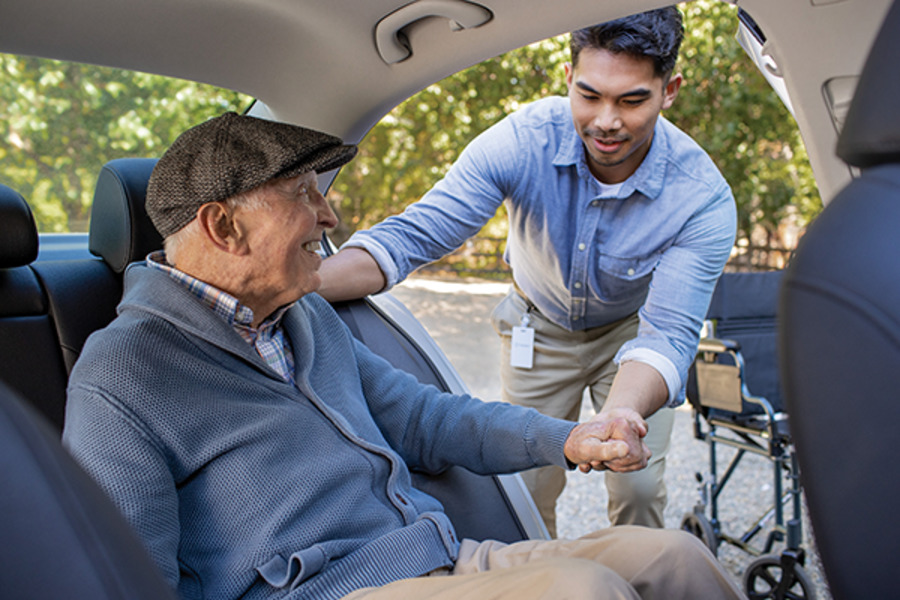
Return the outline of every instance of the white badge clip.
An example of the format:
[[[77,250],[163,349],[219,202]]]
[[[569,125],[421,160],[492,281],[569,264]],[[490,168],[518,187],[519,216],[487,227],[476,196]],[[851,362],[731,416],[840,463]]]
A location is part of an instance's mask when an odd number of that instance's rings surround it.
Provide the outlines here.
[[[530,313],[533,307],[529,307],[529,310],[523,315],[520,326],[512,328],[512,334],[510,356],[510,366],[519,368],[531,369],[533,365],[534,343],[534,329],[529,326],[531,318]]]

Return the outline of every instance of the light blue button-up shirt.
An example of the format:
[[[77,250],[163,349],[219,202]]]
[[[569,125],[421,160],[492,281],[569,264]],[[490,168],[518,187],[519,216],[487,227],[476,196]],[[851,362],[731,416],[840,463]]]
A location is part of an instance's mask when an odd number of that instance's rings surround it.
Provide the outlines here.
[[[696,351],[699,332],[716,281],[730,254],[736,231],[736,208],[730,188],[708,155],[688,136],[661,116],[657,121],[650,151],[634,174],[611,193],[590,174],[583,145],[574,128],[568,98],[554,97],[534,102],[499,122],[470,143],[444,178],[418,202],[367,231],[359,231],[344,245],[365,248],[376,259],[391,287],[414,270],[451,252],[479,231],[504,201],[508,207],[509,229],[506,257],[517,285],[546,318],[571,331],[606,325],[638,312],[640,323],[637,337],[621,347],[615,361],[637,360],[654,366],[667,381],[670,405],[683,401],[686,373]]]

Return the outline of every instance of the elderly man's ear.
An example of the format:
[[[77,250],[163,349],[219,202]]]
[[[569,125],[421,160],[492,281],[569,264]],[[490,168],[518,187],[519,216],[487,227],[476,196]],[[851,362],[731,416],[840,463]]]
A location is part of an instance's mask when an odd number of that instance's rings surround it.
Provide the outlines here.
[[[226,204],[221,202],[211,202],[201,206],[197,213],[197,218],[202,234],[207,241],[221,251],[243,256],[248,250],[247,238],[244,224]]]

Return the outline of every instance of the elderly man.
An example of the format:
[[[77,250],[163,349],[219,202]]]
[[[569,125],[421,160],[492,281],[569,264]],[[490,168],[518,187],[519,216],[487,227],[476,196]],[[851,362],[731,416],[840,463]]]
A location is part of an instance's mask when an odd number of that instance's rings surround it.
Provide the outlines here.
[[[128,268],[118,319],[90,338],[71,376],[64,440],[73,454],[102,485],[140,534],[161,570],[183,598],[425,598],[494,597],[711,598],[740,596],[708,551],[691,535],[624,527],[574,541],[529,541],[511,545],[458,539],[439,502],[411,486],[409,467],[437,472],[457,463],[479,473],[511,472],[548,464],[586,468],[625,454],[629,450],[615,431],[553,419],[530,409],[444,394],[393,368],[355,341],[328,304],[313,292],[319,284],[318,239],[337,219],[316,186],[316,173],[339,167],[353,157],[355,148],[321,132],[230,113],[186,131],[158,162],[147,191],[147,210],[165,240],[165,249]]]

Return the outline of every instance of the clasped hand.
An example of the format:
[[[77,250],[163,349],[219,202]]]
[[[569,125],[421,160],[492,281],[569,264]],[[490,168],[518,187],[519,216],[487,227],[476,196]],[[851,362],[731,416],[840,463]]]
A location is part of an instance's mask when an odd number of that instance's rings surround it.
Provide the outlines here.
[[[577,465],[582,472],[607,469],[618,472],[626,472],[638,470],[646,467],[651,454],[643,439],[647,433],[647,423],[636,411],[626,408],[617,408],[607,411],[602,411],[588,422],[577,425],[567,438],[564,451],[569,461]]]

